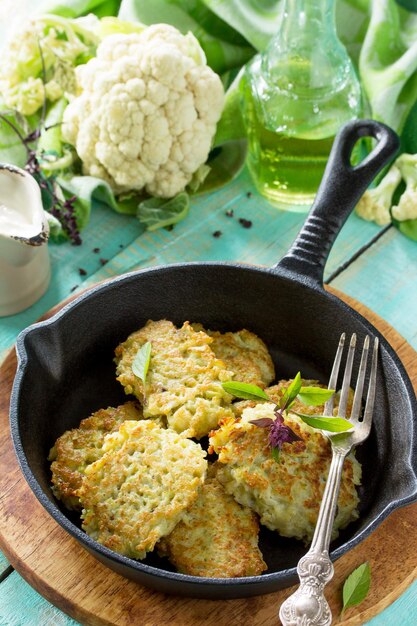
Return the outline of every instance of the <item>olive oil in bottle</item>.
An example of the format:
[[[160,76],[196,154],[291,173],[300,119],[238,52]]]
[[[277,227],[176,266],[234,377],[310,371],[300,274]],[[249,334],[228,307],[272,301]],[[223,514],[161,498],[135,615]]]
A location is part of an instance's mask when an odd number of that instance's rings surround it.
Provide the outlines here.
[[[257,188],[273,205],[289,210],[306,211],[312,204],[323,174],[335,135],[343,124],[360,116],[361,104],[360,86],[351,62],[335,31],[332,0],[286,0],[279,32],[264,54],[257,55],[249,65],[241,82],[242,108],[248,136],[248,167]]]

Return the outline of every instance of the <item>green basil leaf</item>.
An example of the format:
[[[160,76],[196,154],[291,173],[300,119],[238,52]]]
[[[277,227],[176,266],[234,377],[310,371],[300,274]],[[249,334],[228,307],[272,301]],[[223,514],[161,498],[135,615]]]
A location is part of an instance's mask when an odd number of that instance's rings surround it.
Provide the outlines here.
[[[300,372],[298,372],[293,380],[289,386],[288,386],[280,400],[279,405],[281,409],[286,409],[295,399],[299,393],[301,389],[302,385],[302,381]]]
[[[132,366],[132,370],[134,375],[141,379],[144,385],[145,384],[150,362],[151,354],[152,347],[150,342],[146,342],[138,351],[133,361]]]
[[[230,381],[222,383],[223,389],[228,393],[236,397],[244,399],[255,400],[270,400],[266,393],[259,387],[255,385],[245,383]]]
[[[324,389],[319,387],[311,387],[307,386],[305,387],[301,387],[300,391],[297,397],[302,403],[308,406],[319,406],[323,404],[330,399],[335,392],[335,390]]]
[[[371,578],[369,562],[365,562],[353,571],[347,578],[344,583],[343,590],[343,603],[342,614],[346,609],[360,604],[366,597],[369,591]]]
[[[347,420],[341,417],[314,416],[301,414],[301,413],[294,412],[297,416],[301,418],[305,423],[314,428],[324,430],[331,432],[344,432],[352,429],[353,425]]]
[[[162,198],[156,198],[152,197],[140,202],[137,211],[137,216],[140,222],[146,225],[148,231],[153,231],[157,229],[175,224],[181,221],[187,216],[189,209],[189,197],[186,192],[182,192],[170,199]]]
[[[271,455],[273,459],[277,462],[279,462],[280,458],[280,449],[277,447],[272,447],[271,450]]]

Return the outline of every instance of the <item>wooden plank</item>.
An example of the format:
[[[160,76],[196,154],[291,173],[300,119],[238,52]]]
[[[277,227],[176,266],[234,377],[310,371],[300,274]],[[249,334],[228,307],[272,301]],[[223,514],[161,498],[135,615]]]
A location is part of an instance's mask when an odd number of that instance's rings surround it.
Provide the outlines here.
[[[333,286],[347,294],[353,296],[385,319],[416,348],[417,344],[417,244],[403,236],[396,229],[391,229],[369,249],[332,282]]]
[[[25,626],[78,626],[78,623],[66,615],[38,594],[17,572],[13,572],[9,577],[0,584],[0,626]]]
[[[87,280],[83,286],[135,269],[157,265],[187,261],[238,261],[248,263],[271,265],[277,262],[287,251],[305,220],[305,214],[280,211],[269,204],[255,191],[248,173],[245,169],[238,178],[223,189],[211,194],[193,199],[189,216],[170,231],[163,229],[150,233],[145,233]],[[330,274],[379,232],[379,227],[352,215],[342,230],[331,253],[326,269],[326,275]],[[244,228],[238,219],[251,220],[252,228]],[[217,238],[212,235],[218,230],[222,234]],[[227,217],[226,212],[233,211],[233,217]]]
[[[410,586],[408,590],[404,593],[380,615],[367,622],[365,626],[416,626],[417,622],[417,581]]]

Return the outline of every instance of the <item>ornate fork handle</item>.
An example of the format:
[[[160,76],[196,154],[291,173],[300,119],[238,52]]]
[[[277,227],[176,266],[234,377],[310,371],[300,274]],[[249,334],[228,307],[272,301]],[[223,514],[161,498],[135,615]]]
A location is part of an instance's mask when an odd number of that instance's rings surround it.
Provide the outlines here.
[[[336,448],[333,453],[330,469],[320,509],[317,523],[311,547],[305,556],[300,559],[297,568],[301,586],[281,605],[279,616],[283,626],[330,626],[332,619],[331,610],[324,596],[324,587],[333,577],[334,569],[329,557],[328,551],[338,498],[344,460],[349,450]]]

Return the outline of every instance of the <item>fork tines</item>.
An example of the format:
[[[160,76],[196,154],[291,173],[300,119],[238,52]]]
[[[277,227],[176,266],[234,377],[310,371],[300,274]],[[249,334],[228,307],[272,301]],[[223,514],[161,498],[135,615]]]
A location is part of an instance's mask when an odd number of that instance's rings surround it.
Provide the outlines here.
[[[368,356],[370,345],[370,337],[367,335],[364,340],[352,408],[350,417],[347,418],[354,422],[358,422],[360,417],[367,365]],[[352,369],[357,340],[357,336],[354,332],[350,339],[340,397],[338,411],[338,416],[346,418],[347,409],[352,373]],[[375,398],[376,386],[377,358],[379,342],[378,338],[375,338],[373,347],[372,360],[369,378],[369,384],[365,408],[362,423],[370,428],[370,424],[372,416]],[[342,333],[336,353],[334,362],[328,385],[328,389],[336,389],[337,382],[346,338],[346,334]],[[334,396],[325,403],[324,415],[333,416]]]

